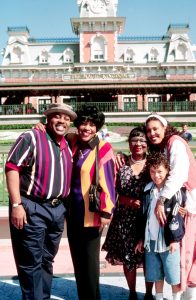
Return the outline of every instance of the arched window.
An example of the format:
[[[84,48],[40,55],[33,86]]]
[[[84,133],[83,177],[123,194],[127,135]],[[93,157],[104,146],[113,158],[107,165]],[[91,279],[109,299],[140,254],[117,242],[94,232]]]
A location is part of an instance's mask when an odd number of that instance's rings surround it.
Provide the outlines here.
[[[22,56],[23,52],[21,48],[22,47],[16,46],[14,46],[10,54],[11,59],[11,63],[22,63]]]
[[[106,44],[105,40],[103,36],[96,36],[91,42],[91,61],[101,61],[106,60],[107,51],[106,50]]]
[[[158,50],[153,47],[152,49],[151,47],[151,49],[148,56],[148,61],[151,62],[157,62],[158,60],[158,54],[159,56]]]
[[[178,60],[187,60],[187,47],[185,43],[180,42],[177,47],[175,53],[175,59]]]
[[[134,51],[130,48],[129,48],[125,51],[124,56],[124,61],[127,62],[133,62],[134,56],[135,55]]]
[[[63,56],[63,62],[66,63],[73,63],[74,61],[74,54],[72,50],[68,48],[68,49],[65,50]]]
[[[43,49],[39,57],[39,63],[42,64],[48,64],[49,60],[49,55],[48,51],[44,50]]]

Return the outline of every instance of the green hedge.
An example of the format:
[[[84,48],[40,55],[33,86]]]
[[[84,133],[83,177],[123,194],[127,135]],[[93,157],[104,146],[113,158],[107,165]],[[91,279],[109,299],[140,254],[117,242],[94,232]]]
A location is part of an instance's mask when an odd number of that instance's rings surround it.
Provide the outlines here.
[[[127,126],[132,127],[139,126],[143,123],[134,122],[132,123],[106,123],[106,125],[110,127],[114,126],[118,127],[116,126]],[[184,124],[188,124],[189,127],[196,127],[196,123],[194,122],[170,122],[171,125],[175,127],[181,127],[183,123]]]
[[[11,124],[9,125],[0,125],[0,130],[8,130],[23,129],[30,129],[36,124]]]
[[[23,129],[30,129],[36,124],[11,124],[9,125],[0,125],[0,130],[6,130]],[[106,125],[110,127],[125,126],[131,127],[140,126],[141,124],[142,123],[134,122],[132,123],[106,123]],[[183,122],[173,122],[171,124],[176,127],[181,127],[183,123]],[[196,127],[196,123],[194,122],[188,122],[189,128],[190,127]],[[71,127],[73,127],[73,124],[71,124]],[[184,123],[188,123],[186,122],[184,122]]]

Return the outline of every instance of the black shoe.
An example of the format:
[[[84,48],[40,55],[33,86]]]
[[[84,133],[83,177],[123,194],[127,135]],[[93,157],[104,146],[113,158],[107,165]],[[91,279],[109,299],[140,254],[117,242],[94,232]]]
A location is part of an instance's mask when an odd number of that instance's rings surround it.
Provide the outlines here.
[[[129,296],[129,300],[138,300],[137,295],[138,294],[134,291],[130,291]]]
[[[147,292],[144,297],[144,300],[154,300],[154,295],[153,297],[152,293]]]

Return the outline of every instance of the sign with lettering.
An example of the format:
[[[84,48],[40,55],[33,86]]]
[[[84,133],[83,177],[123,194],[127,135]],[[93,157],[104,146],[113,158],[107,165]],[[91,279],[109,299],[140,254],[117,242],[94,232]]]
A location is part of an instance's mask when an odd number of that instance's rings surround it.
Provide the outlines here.
[[[110,81],[111,80],[136,79],[136,75],[135,74],[121,73],[100,73],[102,74],[96,73],[90,73],[84,74],[78,73],[80,74],[64,74],[62,75],[62,79],[63,81],[72,80],[79,80],[77,81],[83,80],[81,81],[85,80],[89,81],[90,80],[99,80],[101,81],[106,80]]]

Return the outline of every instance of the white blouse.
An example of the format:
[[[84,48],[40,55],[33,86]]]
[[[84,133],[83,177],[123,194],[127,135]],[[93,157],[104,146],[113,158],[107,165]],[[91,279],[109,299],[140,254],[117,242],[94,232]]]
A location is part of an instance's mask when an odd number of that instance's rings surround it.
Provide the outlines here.
[[[185,145],[179,140],[174,140],[170,149],[170,151],[168,156],[170,159],[170,165],[171,171],[170,169],[169,175],[166,181],[163,189],[161,193],[161,195],[169,199],[179,190],[188,179],[189,166],[190,164],[188,155],[186,149]],[[187,191],[187,197],[186,206],[187,210],[191,213],[196,213],[196,189],[195,189],[191,191]],[[196,179],[196,169],[195,171],[195,181]],[[166,148],[165,153],[167,156],[167,150]]]

